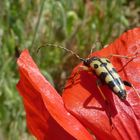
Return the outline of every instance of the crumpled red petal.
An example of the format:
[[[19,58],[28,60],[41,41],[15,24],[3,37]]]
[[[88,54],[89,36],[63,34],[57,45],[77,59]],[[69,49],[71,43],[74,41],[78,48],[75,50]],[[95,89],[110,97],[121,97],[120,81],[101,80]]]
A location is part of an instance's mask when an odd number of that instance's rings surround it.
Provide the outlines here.
[[[78,120],[73,116],[65,109],[63,101],[61,97],[56,91],[50,84],[41,74],[35,63],[34,63],[27,50],[24,50],[21,54],[17,62],[19,67],[20,76],[20,80],[18,84],[17,83],[17,87],[20,93],[23,98],[24,105],[26,112],[27,121],[28,127],[31,133],[39,140],[72,140],[76,139],[83,140],[93,140],[93,138],[90,134]]]
[[[106,104],[103,99],[97,88],[96,83],[97,79],[95,75],[82,71],[74,80],[74,84],[71,84],[71,78],[68,82],[66,86],[67,87],[63,93],[63,99],[65,103],[66,108],[83,123],[85,127],[89,128],[91,132],[93,132],[98,140],[140,140],[140,99],[133,89],[127,87],[127,97],[126,101],[122,101],[112,92],[110,90],[105,84],[101,88],[107,99],[108,99],[109,105]],[[96,56],[105,57],[111,54],[117,54],[127,56],[133,56],[137,53],[139,53],[135,59],[134,59],[119,73],[122,79],[131,82],[135,86],[136,90],[140,93],[140,28],[134,28],[136,29],[130,30],[119,37],[115,42],[111,44],[107,47],[91,55]],[[119,70],[130,60],[128,59],[113,57],[112,56],[111,61],[117,70]],[[79,64],[73,71],[72,76],[78,71]],[[111,121],[112,119],[112,125]]]

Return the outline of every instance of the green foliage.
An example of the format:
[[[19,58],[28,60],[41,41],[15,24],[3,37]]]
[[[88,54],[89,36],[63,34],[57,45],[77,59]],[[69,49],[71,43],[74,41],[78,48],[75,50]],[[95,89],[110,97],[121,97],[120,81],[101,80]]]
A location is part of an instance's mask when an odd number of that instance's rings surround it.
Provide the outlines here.
[[[3,140],[33,139],[28,133],[26,128],[25,115],[23,108],[22,101],[16,89],[16,84],[19,79],[16,61],[16,56],[20,50],[28,48],[41,69],[45,77],[60,91],[63,86],[66,79],[73,68],[79,61],[72,56],[61,49],[57,48],[42,48],[38,54],[36,51],[39,46],[46,43],[59,44],[76,52],[82,57],[86,57],[90,53],[90,49],[95,45],[94,51],[103,48],[103,46],[111,42],[123,32],[128,29],[140,25],[139,20],[140,4],[139,0],[135,1],[121,0],[104,0],[100,1],[96,0],[79,0],[75,1],[71,0],[70,1],[62,0],[39,0],[35,1],[31,0],[4,0],[0,2],[0,71],[0,134],[0,139]],[[100,41],[102,45],[97,45],[95,41]]]

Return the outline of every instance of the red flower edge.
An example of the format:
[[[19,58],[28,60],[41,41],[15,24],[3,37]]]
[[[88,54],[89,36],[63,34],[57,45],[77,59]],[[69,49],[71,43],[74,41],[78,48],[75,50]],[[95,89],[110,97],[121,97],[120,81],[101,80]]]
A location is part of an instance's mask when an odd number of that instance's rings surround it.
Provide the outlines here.
[[[17,61],[19,68],[20,76],[20,80],[17,85],[17,88],[23,98],[24,107],[25,107],[27,121],[28,127],[31,133],[39,140],[57,140],[55,139],[67,140],[65,139],[72,140],[76,139],[83,140],[93,140],[93,138],[80,122],[65,109],[64,104],[62,98],[50,84],[41,74],[35,63],[33,61],[29,54],[28,50],[24,50],[21,54]]]
[[[109,105],[106,104],[98,90],[96,84],[97,79],[95,75],[82,71],[74,80],[74,84],[71,84],[71,80],[68,81],[66,87],[67,87],[63,93],[63,99],[65,103],[66,108],[77,118],[81,121],[81,123],[85,125],[85,127],[89,128],[91,132],[93,132],[98,140],[104,140],[102,139],[113,140],[140,140],[140,99],[137,95],[132,88],[127,88],[127,98],[125,101],[121,101],[105,84],[101,88],[109,102]],[[100,51],[96,52],[92,54],[94,56],[105,57],[111,54],[116,54],[126,56],[133,56],[140,52],[140,28],[134,28],[136,29],[130,30],[119,37],[116,41]],[[140,91],[140,77],[139,79],[140,71],[140,55],[138,54],[136,58],[131,61],[119,74],[123,80],[127,80],[133,84],[138,92]],[[117,70],[119,70],[130,60],[128,59],[113,57],[112,56],[111,61]],[[79,65],[73,70],[71,78],[78,70]],[[112,121],[112,126],[110,123],[110,118]]]

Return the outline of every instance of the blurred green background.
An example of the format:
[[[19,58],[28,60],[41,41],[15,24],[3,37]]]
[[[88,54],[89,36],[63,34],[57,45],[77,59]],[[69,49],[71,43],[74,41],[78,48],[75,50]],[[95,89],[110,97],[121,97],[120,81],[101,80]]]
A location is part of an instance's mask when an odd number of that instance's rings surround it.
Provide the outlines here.
[[[60,44],[67,48],[72,50],[77,53],[82,57],[86,57],[90,53],[90,49],[95,45],[94,51],[101,49],[105,45],[111,42],[122,33],[127,30],[140,25],[140,0],[0,0],[0,140],[29,140],[34,139],[28,132],[26,127],[25,114],[23,107],[22,100],[16,89],[16,85],[19,79],[16,61],[17,54],[24,49],[28,48],[32,56],[38,65],[42,73],[45,75],[60,93],[65,82],[74,66],[79,63],[79,60],[59,48],[49,48],[51,47],[42,48],[38,54],[36,51],[39,46],[45,43]],[[95,44],[96,41],[100,41],[102,45]]]

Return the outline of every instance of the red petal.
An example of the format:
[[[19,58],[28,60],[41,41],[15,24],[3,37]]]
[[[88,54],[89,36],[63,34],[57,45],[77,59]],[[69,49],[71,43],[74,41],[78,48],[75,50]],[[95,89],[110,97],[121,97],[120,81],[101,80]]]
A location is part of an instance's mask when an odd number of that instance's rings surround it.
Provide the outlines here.
[[[20,74],[20,80],[17,86],[17,87],[19,91],[23,97],[23,100],[27,116],[27,120],[28,126],[32,134],[36,136],[38,140],[52,140],[56,139],[67,140],[65,139],[72,140],[76,139],[83,140],[93,140],[93,138],[89,133],[78,120],[74,117],[64,108],[64,104],[61,97],[45,78],[42,76],[37,67],[35,63],[34,63],[27,50],[26,50],[24,51],[23,51],[19,59],[18,58],[18,63]]]
[[[124,102],[119,99],[114,93],[110,91],[106,85],[101,87],[107,99],[108,99],[109,105],[106,105],[102,97],[97,88],[96,83],[97,78],[92,74],[83,71],[73,80],[75,81],[73,85],[71,85],[71,80],[68,81],[67,86],[70,85],[65,90],[63,94],[63,98],[65,103],[66,108],[74,115],[88,128],[93,132],[98,140],[104,140],[102,139],[111,140],[140,140],[140,99],[137,95],[132,88],[127,88],[127,98]],[[140,28],[136,28],[125,33],[114,42],[107,47],[93,54],[94,56],[98,56],[103,57],[111,55],[109,54],[129,55],[133,56],[135,53],[140,52]],[[135,87],[138,92],[140,91],[140,76],[139,78],[140,70],[140,56],[136,56],[138,57],[134,59],[119,73],[122,79],[131,82]],[[118,70],[130,60],[122,58],[111,57],[111,61],[116,68]],[[73,76],[78,70],[78,65],[74,70],[72,74]],[[112,126],[110,123],[110,115],[112,120]]]

